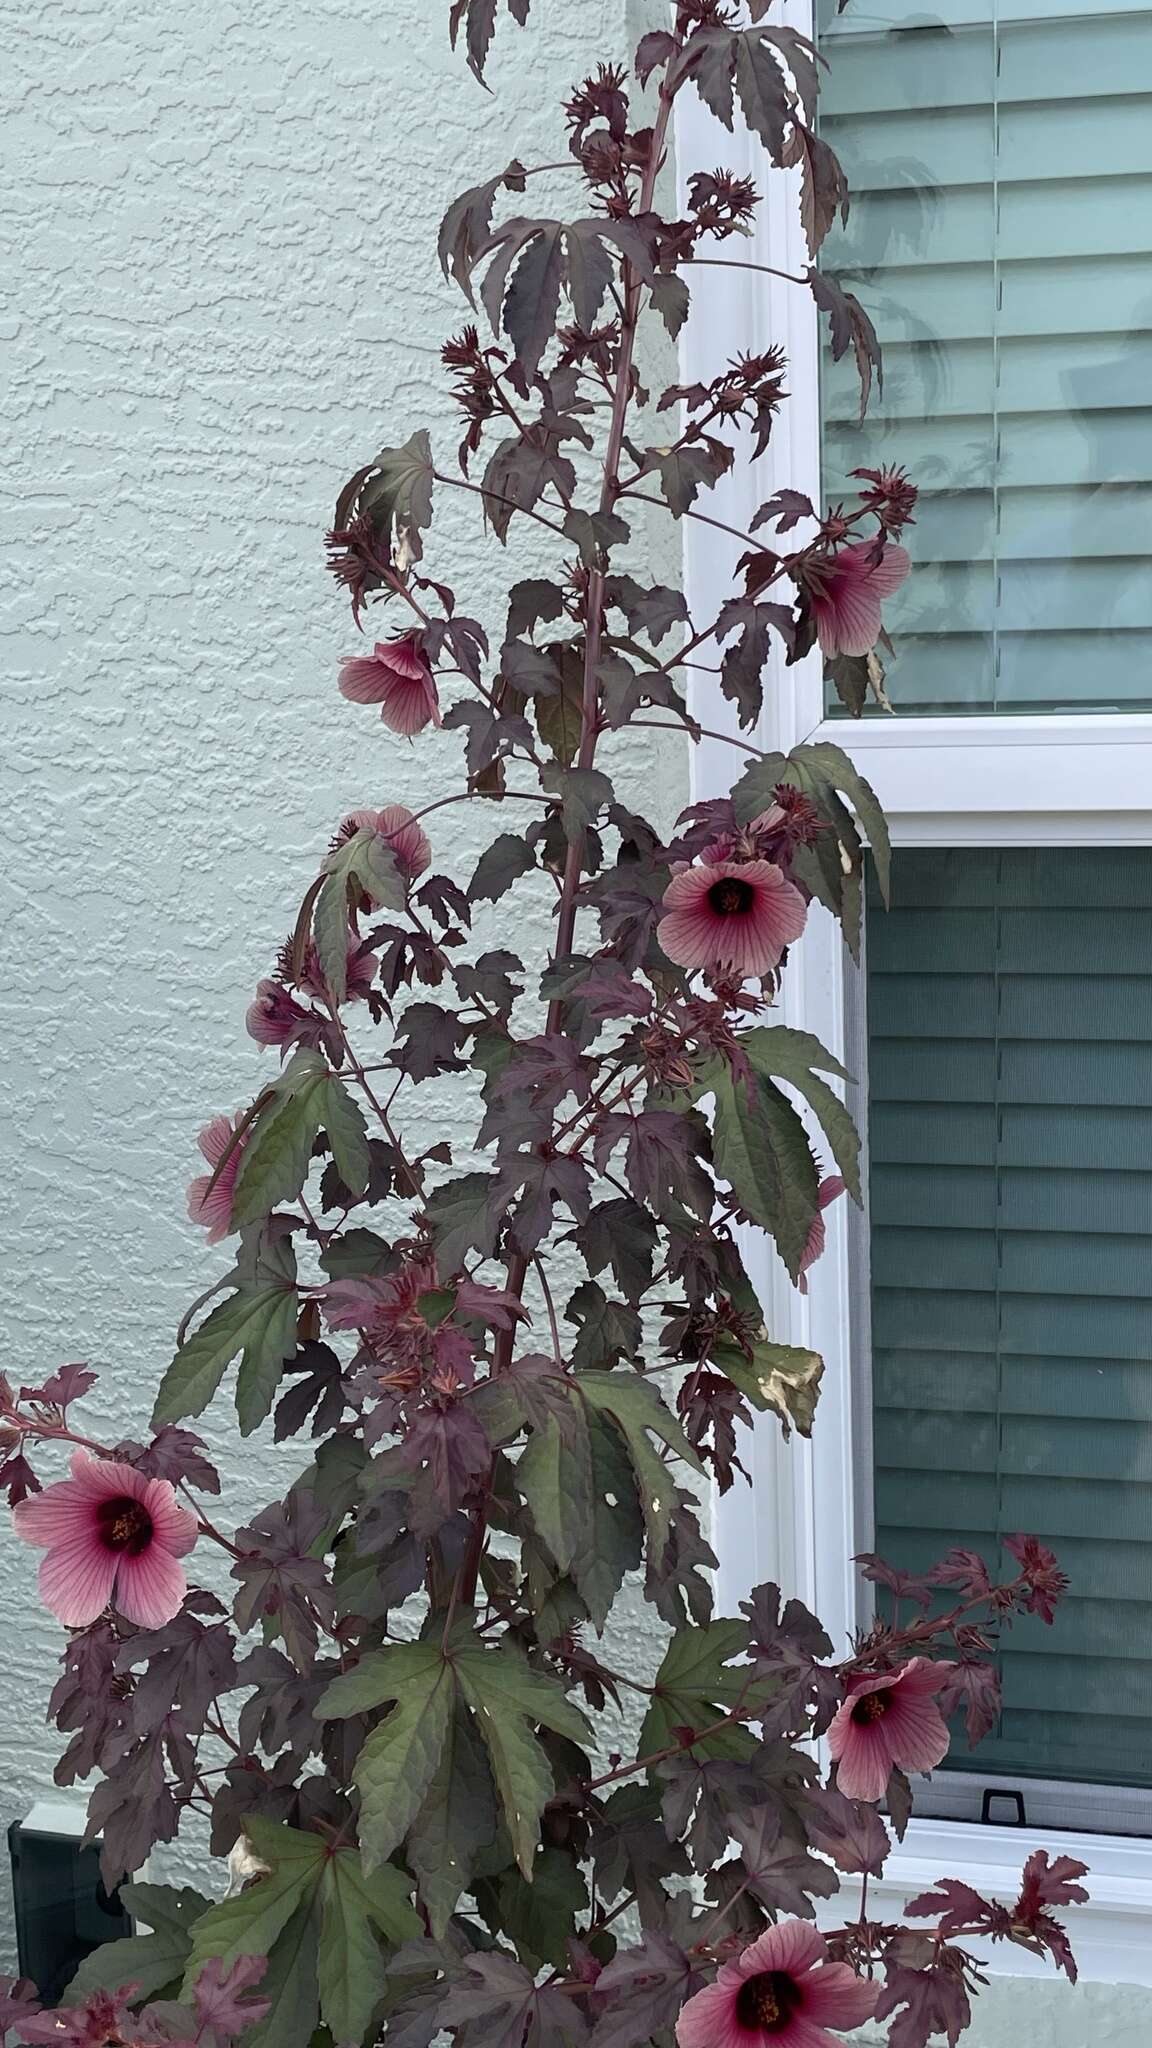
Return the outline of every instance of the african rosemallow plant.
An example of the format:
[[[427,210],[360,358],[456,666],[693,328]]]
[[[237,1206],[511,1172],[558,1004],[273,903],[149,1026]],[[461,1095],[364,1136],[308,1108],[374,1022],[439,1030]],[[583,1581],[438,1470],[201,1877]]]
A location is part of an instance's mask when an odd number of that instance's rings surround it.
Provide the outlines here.
[[[795,170],[812,258],[846,194],[833,154],[813,131],[816,54],[757,0],[745,20],[720,0],[682,0],[667,28],[643,37],[632,74],[603,66],[567,104],[573,218],[512,216],[536,173],[516,162],[450,206],[440,246],[445,271],[484,312],[444,349],[465,425],[456,471],[419,430],[360,469],[341,494],[329,548],[357,622],[385,621],[341,671],[342,692],[407,740],[382,747],[366,806],[343,820],[247,1025],[281,1063],[248,1108],[208,1123],[189,1209],[213,1240],[235,1240],[233,1267],[189,1315],[144,1442],[94,1443],[73,1420],[93,1375],[75,1366],[1,1399],[17,1534],[43,1549],[42,1596],[70,1631],[51,1711],[68,1739],[57,1782],[97,1779],[89,1815],[112,1884],[199,1814],[233,1877],[223,1901],[138,1880],[124,1894],[142,1930],[85,1961],[60,2013],[39,2013],[28,1985],[8,1985],[0,2020],[10,2042],[458,2048],[830,2048],[838,2032],[890,2018],[893,2048],[961,2035],[981,1972],[970,1939],[1013,1941],[1075,1973],[1057,1908],[1082,1896],[1079,1864],[1032,1855],[1011,1905],[944,1879],[895,1925],[868,1912],[868,1888],[910,1815],[909,1775],[940,1764],[960,1713],[975,1741],[997,1718],[996,1638],[1022,1612],[1049,1621],[1064,1582],[1049,1552],[1022,1536],[1004,1583],[964,1551],[917,1579],[862,1561],[884,1593],[880,1618],[838,1653],[813,1615],[765,1584],[731,1617],[714,1617],[701,1483],[730,1488],[756,1411],[810,1432],[822,1362],[772,1340],[738,1249],[737,1225],[765,1231],[798,1287],[822,1249],[827,1202],[860,1195],[858,1145],[827,1051],[774,1019],[774,997],[815,898],[858,943],[864,837],[885,887],[889,848],[878,804],[844,752],[823,743],[769,756],[745,742],[731,798],[695,805],[670,840],[618,797],[604,759],[655,724],[698,736],[714,691],[753,729],[771,645],[795,661],[819,641],[850,704],[877,685],[882,598],[902,580],[916,493],[900,472],[862,472],[860,503],[820,515],[798,491],[779,490],[742,536],[741,587],[707,620],[643,575],[627,549],[637,500],[691,520],[745,433],[762,450],[785,392],[781,355],[741,356],[657,399],[667,438],[651,443],[636,346],[646,317],[679,332],[694,284],[747,227],[759,195],[727,171],[694,172],[682,214],[659,207],[673,111],[681,93],[752,125],[772,165]],[[538,573],[512,587],[500,644],[458,606],[429,538],[434,486],[468,490],[500,543],[516,520],[538,545]],[[312,1437],[307,1469],[244,1528],[219,1527],[218,1478],[188,1421],[209,1406],[234,1361],[240,1432]],[[464,740],[462,786],[415,814],[401,803],[406,743],[439,722]],[[867,383],[875,347],[865,314],[815,263],[799,282],[830,315],[833,352],[856,348]],[[448,1074],[477,1099],[468,1152],[428,1141],[423,1085]],[[650,1671],[613,1617],[632,1574],[664,1626]],[[556,918],[547,964],[522,960],[519,886],[551,892]],[[447,873],[462,804],[500,825],[472,873]],[[497,0],[454,0],[451,26],[482,73]],[[45,1486],[29,1460],[34,1445],[71,1445],[71,1475]],[[506,936],[482,951],[469,936],[477,905]],[[210,1589],[209,1552],[232,1577],[230,1605]]]

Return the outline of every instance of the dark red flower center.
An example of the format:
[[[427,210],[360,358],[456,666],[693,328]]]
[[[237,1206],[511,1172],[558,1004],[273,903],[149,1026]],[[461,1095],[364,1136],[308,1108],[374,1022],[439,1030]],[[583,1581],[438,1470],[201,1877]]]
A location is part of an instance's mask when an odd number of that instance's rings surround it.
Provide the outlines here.
[[[707,899],[710,909],[720,917],[746,915],[751,909],[755,900],[755,890],[751,884],[737,876],[727,876],[713,884],[709,890]]]
[[[135,1557],[141,1555],[148,1547],[153,1537],[153,1521],[146,1508],[136,1499],[126,1496],[109,1498],[100,1504],[96,1518],[101,1538],[106,1548]]]
[[[802,2002],[802,1994],[795,1980],[785,1972],[769,1971],[750,1976],[741,1986],[736,2001],[737,2022],[746,2029],[771,2033],[784,2030]]]
[[[856,1725],[869,1726],[883,1718],[889,1710],[892,1700],[892,1689],[881,1689],[862,1696],[853,1707],[851,1718]]]

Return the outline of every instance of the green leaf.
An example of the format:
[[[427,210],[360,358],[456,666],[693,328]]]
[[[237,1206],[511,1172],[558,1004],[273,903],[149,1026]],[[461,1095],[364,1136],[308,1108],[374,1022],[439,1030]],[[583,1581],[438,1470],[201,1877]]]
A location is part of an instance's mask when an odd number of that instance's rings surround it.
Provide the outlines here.
[[[805,1438],[810,1436],[825,1363],[818,1353],[802,1348],[773,1343],[765,1337],[753,1341],[750,1360],[735,1342],[724,1340],[714,1347],[711,1363],[731,1380],[759,1410],[773,1409],[780,1417],[786,1438],[793,1424]]]
[[[376,520],[389,520],[395,532],[398,565],[403,568],[423,557],[421,534],[432,518],[433,457],[428,433],[421,428],[401,447],[381,450],[359,492],[358,510],[371,513]],[[345,523],[338,506],[335,524],[339,527]]]
[[[732,789],[733,810],[738,824],[747,824],[775,803],[775,792],[786,776],[789,761],[782,753],[771,753],[753,761]]]
[[[516,1468],[516,1480],[537,1529],[561,1573],[567,1572],[585,1537],[592,1508],[592,1458],[584,1410],[574,1402],[571,1409],[571,1426],[563,1429],[554,1415],[534,1430]]]
[[[607,1417],[591,1413],[587,1419],[593,1478],[588,1520],[572,1561],[572,1577],[596,1628],[602,1632],[626,1573],[637,1568],[642,1561],[644,1525],[632,1470],[621,1436]]]
[[[320,1922],[318,1970],[321,2011],[337,2043],[362,2044],[385,1988],[386,1960],[377,1937],[382,1934],[394,1946],[423,1934],[423,1926],[410,1901],[411,1883],[402,1872],[387,1864],[366,1876],[358,1851],[343,1849],[327,1857],[320,1885]]]
[[[189,1887],[181,1890],[138,1882],[122,1887],[120,1897],[133,1918],[153,1930],[103,1944],[83,1960],[62,1997],[63,2005],[80,2005],[93,1991],[117,1989],[130,1983],[136,1987],[136,1995],[141,2002],[174,1990],[180,1985],[191,1946],[192,1928],[212,1902]]]
[[[732,1668],[732,1660],[748,1656],[748,1625],[738,1620],[723,1619],[677,1631],[668,1646],[655,1681],[654,1694],[639,1737],[639,1754],[652,1753],[677,1741],[675,1730],[686,1726],[698,1732],[711,1725],[741,1700],[752,1701],[748,1663]],[[707,1754],[744,1754],[749,1742],[743,1731],[734,1728],[708,1740]]]
[[[516,1859],[525,1877],[530,1877],[539,1840],[540,1815],[555,1790],[551,1767],[534,1731],[537,1722],[578,1744],[589,1744],[593,1736],[585,1719],[555,1679],[530,1667],[525,1659],[508,1641],[489,1650],[475,1645],[455,1652],[453,1661],[463,1693],[474,1712],[487,1748]]]
[[[605,774],[596,769],[566,768],[550,765],[541,772],[541,782],[544,788],[559,795],[564,832],[569,842],[576,840],[594,821],[604,806],[611,804],[614,799],[613,785]]]
[[[791,767],[798,772],[790,777],[803,789],[809,781],[817,787],[842,792],[852,806],[870,845],[884,903],[889,902],[891,855],[890,837],[883,811],[876,794],[844,750],[828,741],[796,747],[789,758]]]
[[[248,1815],[244,1829],[259,1857],[269,1865],[269,1873],[241,1892],[211,1907],[195,1924],[184,1982],[184,1996],[190,1996],[198,1975],[208,1961],[218,1958],[225,1969],[244,1956],[269,1955],[285,1927],[318,1886],[326,1854],[325,1840],[318,1835],[309,1835]]]
[[[390,1245],[377,1233],[362,1226],[347,1231],[332,1239],[319,1257],[322,1266],[331,1279],[381,1274],[390,1271],[397,1262]]]
[[[296,1348],[297,1294],[292,1290],[277,1286],[236,1294],[213,1310],[174,1358],[161,1384],[151,1420],[155,1428],[200,1414],[211,1401],[231,1360],[242,1350],[245,1379],[245,1412],[250,1429],[267,1414],[283,1362]]]
[[[349,936],[347,874],[344,867],[327,875],[320,889],[313,909],[312,932],[322,974],[336,1004],[344,1002],[347,991],[347,959]]]
[[[845,1080],[847,1076],[839,1062],[810,1034],[780,1026],[755,1028],[740,1037],[741,1048],[756,1071],[767,1078],[785,1082],[804,1096],[818,1117],[835,1161],[849,1191],[858,1203],[862,1200],[859,1167],[860,1139],[854,1123],[841,1098],[818,1076],[817,1068]]]
[[[406,888],[393,847],[389,843],[386,835],[370,827],[362,827],[347,844],[347,871],[352,874],[377,908],[403,909],[406,899]]]
[[[568,1941],[579,1916],[588,1906],[588,1886],[573,1855],[554,1846],[538,1851],[529,1882],[519,1871],[508,1871],[495,1883],[478,1886],[478,1905],[488,1920],[487,1904],[493,1909],[490,1923],[515,1943],[521,1961],[536,1970],[548,1963],[565,1970],[569,1962]]]
[[[420,1901],[428,1913],[433,1938],[442,1938],[462,1893],[469,1889],[478,1858],[496,1839],[498,1828],[496,1796],[487,1754],[469,1711],[457,1700],[440,1758],[408,1836],[406,1855],[417,1878]]]
[[[232,1206],[232,1228],[239,1229],[262,1220],[281,1202],[295,1200],[309,1174],[313,1143],[322,1122],[330,1073],[325,1061],[315,1052],[305,1051],[295,1054],[278,1081],[275,1098],[257,1119],[241,1159]]]
[[[658,1568],[670,1537],[676,1490],[675,1476],[650,1440],[650,1431],[699,1472],[703,1467],[681,1428],[650,1381],[622,1372],[592,1372],[575,1376],[574,1382],[593,1409],[612,1418],[624,1438],[635,1476],[650,1545],[650,1562]]]
[[[573,762],[579,749],[582,730],[583,662],[580,648],[571,642],[548,650],[556,659],[560,687],[553,694],[537,696],[533,710],[539,734],[555,760],[567,766]]]
[[[364,1116],[342,1081],[332,1074],[325,1083],[322,1106],[322,1119],[340,1177],[350,1194],[359,1198],[367,1188],[372,1162]]]
[[[244,2048],[316,2048],[319,2041],[331,2042],[331,2036],[316,2031],[320,2015],[317,1970],[319,1925],[313,1898],[307,1898],[300,1904],[269,1952],[267,1968],[259,1987],[260,1996],[270,2001],[270,2010],[264,2020],[243,2034]]]
[[[273,2044],[308,2041],[321,2014],[338,2044],[359,2048],[384,1989],[385,1962],[376,1936],[397,1944],[418,1934],[422,1926],[409,1901],[410,1884],[401,1871],[388,1867],[366,1876],[359,1849],[352,1846],[333,1848],[327,1839],[250,1816],[245,1830],[269,1873],[237,1896],[210,1909],[195,1925],[183,1993],[190,1997],[198,1974],[209,1960],[218,1957],[225,1968],[242,1956],[268,1954],[270,1967],[260,1992],[274,1998],[274,2013],[249,2037]]]
[[[811,1228],[818,1214],[818,1173],[801,1119],[789,1101],[771,1082],[756,1074],[751,1088],[741,1079],[734,1079],[726,1063],[716,1059],[702,1077],[698,1092],[713,1093],[713,1149],[716,1166],[749,1217],[771,1233],[792,1279],[797,1279]]]
[[[426,1200],[425,1209],[432,1227],[438,1265],[442,1276],[449,1277],[461,1268],[468,1252],[474,1250],[487,1259],[494,1250],[503,1212],[511,1198],[511,1191],[497,1197],[498,1176],[474,1173],[445,1184]]]
[[[373,1868],[385,1862],[403,1840],[433,1778],[451,1725],[455,1692],[453,1671],[436,1641],[395,1646],[364,1658],[353,1671],[334,1681],[322,1696],[317,1709],[318,1717],[343,1719],[394,1700],[389,1716],[368,1736],[357,1758],[355,1776],[361,1795],[360,1827],[366,1862]]]

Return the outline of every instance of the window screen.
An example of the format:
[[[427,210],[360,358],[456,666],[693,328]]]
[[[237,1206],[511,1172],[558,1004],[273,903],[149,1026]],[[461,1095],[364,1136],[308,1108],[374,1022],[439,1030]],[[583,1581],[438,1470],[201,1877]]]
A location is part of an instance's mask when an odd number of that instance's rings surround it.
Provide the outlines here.
[[[1011,1573],[1001,1540],[1019,1531],[1038,1534],[1056,1550],[1073,1586],[1051,1629],[1029,1617],[1008,1633],[1001,1658],[1005,1709],[998,1729],[974,1754],[954,1744],[951,1766],[1061,1780],[1152,1787],[1152,849],[899,852],[894,865],[894,909],[870,908],[867,938],[876,1548],[898,1565],[922,1570],[952,1545],[968,1546]]]
[[[1152,704],[1152,184],[1152,8],[1132,0],[998,0],[857,0],[838,18],[835,0],[821,0],[827,72],[822,127],[844,162],[855,201],[848,227],[828,240],[820,262],[855,291],[875,321],[885,353],[885,385],[861,431],[851,362],[825,366],[825,489],[833,500],[853,489],[846,472],[886,462],[904,464],[924,493],[909,543],[917,569],[885,612],[899,652],[889,677],[892,700],[903,712],[1023,712],[1050,709],[1128,710]]]

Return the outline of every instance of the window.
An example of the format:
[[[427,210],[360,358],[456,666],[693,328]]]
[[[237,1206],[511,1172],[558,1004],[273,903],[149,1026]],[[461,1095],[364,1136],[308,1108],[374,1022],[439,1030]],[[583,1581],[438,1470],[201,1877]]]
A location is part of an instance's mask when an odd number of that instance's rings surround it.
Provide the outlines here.
[[[1014,1569],[1002,1538],[1025,1530],[1050,1543],[1073,1584],[1053,1628],[1031,1617],[1004,1639],[1004,1716],[974,1753],[958,1740],[948,1764],[971,1777],[967,1802],[953,1786],[945,1807],[979,1816],[987,1784],[1017,1778],[1026,1811],[1141,1832],[1151,1819],[1152,1737],[1152,849],[903,851],[895,860],[892,910],[870,914],[867,953],[867,1039],[875,1542],[882,1555],[915,1573],[955,1543],[979,1552],[995,1572]],[[1062,1799],[1060,1787],[1102,1782],[1131,1795],[1094,1803],[1083,1791]],[[1029,1780],[1053,1781],[1036,1798]]]
[[[833,498],[853,488],[846,474],[861,463],[902,462],[923,486],[911,581],[890,614],[899,649],[890,684],[903,712],[1134,708],[1152,703],[1152,407],[1152,9],[1135,1],[943,0],[926,9],[913,0],[858,1],[843,16],[826,0],[823,33],[831,65],[821,124],[844,164],[855,199],[848,226],[828,246],[824,260],[847,278],[874,319],[884,351],[886,384],[861,433],[851,364],[826,368],[825,481]]]
[[[718,1510],[719,1600],[728,1612],[757,1579],[776,1578],[814,1607],[841,1644],[868,1611],[852,1553],[881,1544],[912,1559],[1033,1523],[1093,1589],[1068,1606],[1059,1637],[1018,1632],[1004,1668],[1009,1707],[992,1747],[937,1775],[872,1901],[898,1906],[949,1870],[1002,1897],[1035,1837],[1092,1865],[1093,1903],[1077,1915],[1083,1977],[1152,1986],[1152,1775],[1142,1707],[1152,1669],[1152,1308],[1152,1087],[1152,653],[1152,8],[1111,0],[857,0],[839,17],[831,0],[823,20],[831,60],[826,125],[863,197],[843,239],[820,260],[850,270],[888,345],[885,398],[859,431],[838,371],[821,382],[818,328],[808,295],[763,272],[715,271],[706,316],[684,333],[685,381],[713,374],[726,347],[786,346],[793,398],[764,457],[738,463],[717,494],[716,516],[742,530],[780,485],[835,497],[851,467],[898,460],[927,486],[889,683],[898,714],[850,722],[826,711],[820,658],[770,668],[759,746],[784,750],[816,736],[844,745],[882,798],[896,848],[896,908],[869,913],[863,970],[851,969],[831,921],[815,910],[784,987],[780,1020],[817,1033],[856,1077],[847,1094],[859,1124],[873,1111],[870,1215],[830,1209],[828,1246],[801,1297],[755,1241],[745,1249],[775,1335],[822,1351],[828,1368],[811,1445],[759,1426],[748,1458],[756,1485],[729,1494]],[[726,162],[768,192],[750,259],[797,274],[809,260],[787,184],[687,98],[685,160]],[[686,521],[686,590],[701,609],[731,577],[741,544],[714,528]],[[722,794],[741,758],[717,737],[697,752],[696,795]],[[782,21],[811,34],[813,0],[777,0]],[[944,1123],[970,1152],[949,1159]],[[705,725],[725,726],[712,696]]]

